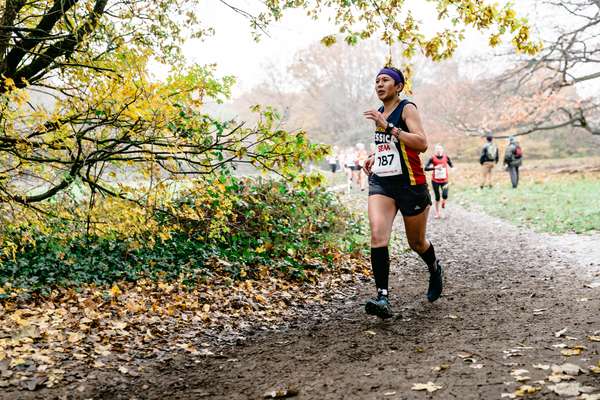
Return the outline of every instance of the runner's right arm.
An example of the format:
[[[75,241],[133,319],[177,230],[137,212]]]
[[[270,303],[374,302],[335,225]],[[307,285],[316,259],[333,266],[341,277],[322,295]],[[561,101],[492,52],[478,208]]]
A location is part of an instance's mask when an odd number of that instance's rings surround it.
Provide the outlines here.
[[[372,154],[367,158],[363,167],[364,170],[367,175],[371,175],[371,169],[374,162],[375,156],[376,155]]]
[[[433,166],[433,157],[430,157],[425,166],[424,170],[427,171],[432,171],[436,169]]]

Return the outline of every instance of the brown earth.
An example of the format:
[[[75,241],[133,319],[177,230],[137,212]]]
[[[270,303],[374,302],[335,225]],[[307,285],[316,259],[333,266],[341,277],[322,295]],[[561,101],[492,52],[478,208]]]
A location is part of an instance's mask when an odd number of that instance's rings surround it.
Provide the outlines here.
[[[600,342],[594,342],[588,337],[600,335],[600,275],[599,265],[578,265],[548,246],[541,236],[457,207],[443,220],[432,220],[429,227],[430,236],[445,267],[446,285],[444,295],[438,302],[429,305],[425,298],[427,275],[422,261],[404,249],[401,225],[395,242],[391,282],[391,300],[397,316],[384,322],[364,314],[363,304],[373,291],[373,282],[358,282],[353,286],[333,294],[325,305],[301,310],[298,317],[283,330],[250,332],[245,340],[211,347],[212,353],[180,355],[161,361],[148,361],[139,376],[134,377],[116,372],[78,371],[79,381],[65,386],[33,392],[5,392],[0,398],[113,399],[260,399],[274,390],[286,390],[300,399],[500,399],[503,393],[513,394],[523,383],[540,389],[526,398],[541,399],[561,398],[548,388],[554,384],[546,379],[552,372],[532,366],[572,363],[586,369],[575,380],[600,392],[600,376],[587,369],[600,362]],[[432,393],[411,390],[414,384],[432,382],[442,388]],[[583,346],[579,355],[565,356],[560,353],[576,346]],[[520,383],[510,372],[525,368]],[[565,328],[566,332],[558,338],[556,333]]]

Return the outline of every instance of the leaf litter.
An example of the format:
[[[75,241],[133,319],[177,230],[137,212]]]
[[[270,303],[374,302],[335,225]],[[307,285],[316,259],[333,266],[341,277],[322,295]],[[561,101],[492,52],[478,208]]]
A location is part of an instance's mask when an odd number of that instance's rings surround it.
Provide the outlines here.
[[[293,312],[292,307],[298,304],[310,305],[324,303],[326,294],[335,288],[347,284],[347,280],[340,279],[339,273],[354,274],[358,280],[366,271],[366,263],[360,262],[347,267],[342,265],[336,272],[321,276],[312,283],[291,281],[268,275],[262,280],[233,281],[225,279],[190,288],[178,283],[141,280],[136,283],[119,283],[105,289],[92,286],[78,289],[56,289],[48,296],[26,301],[5,298],[0,305],[0,387],[15,387],[30,390],[53,386],[70,376],[65,365],[69,365],[68,371],[76,370],[78,366],[102,370],[113,370],[132,377],[138,374],[136,364],[141,359],[169,359],[179,351],[199,357],[213,357],[218,355],[208,346],[201,346],[188,338],[202,337],[205,332],[222,332],[233,338],[239,337],[244,328],[253,324],[275,328],[278,321]]]

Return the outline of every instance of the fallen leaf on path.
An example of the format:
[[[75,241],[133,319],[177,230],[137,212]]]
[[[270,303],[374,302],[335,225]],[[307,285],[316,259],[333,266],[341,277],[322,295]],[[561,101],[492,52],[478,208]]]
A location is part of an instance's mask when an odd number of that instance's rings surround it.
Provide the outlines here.
[[[442,365],[432,367],[432,371],[436,372],[440,372],[440,371],[448,369],[450,366],[447,364],[440,364]]]
[[[476,369],[480,369],[483,368],[484,365],[482,364],[474,364],[469,367]]]
[[[567,332],[568,328],[566,327],[554,333],[555,337],[557,337],[558,338],[562,336]]]
[[[523,348],[513,348],[515,349],[503,350],[504,355],[503,358],[506,359],[512,357],[519,357],[523,355]]]
[[[292,388],[279,388],[281,389],[276,389],[268,392],[264,394],[263,398],[284,398],[297,396],[299,393],[298,389]]]
[[[447,318],[452,319],[458,319],[459,317],[455,315],[451,314],[447,315]]]
[[[564,349],[560,353],[566,356],[574,356],[579,355],[587,348],[584,346],[575,346],[570,348]]]
[[[80,341],[86,336],[81,333],[77,332],[73,333],[70,333],[67,338],[68,342],[72,343],[76,343]]]
[[[600,393],[595,393],[597,394],[583,394],[577,399],[584,400],[600,400]]]
[[[365,334],[374,336],[375,334],[376,336],[376,332],[375,332],[371,330],[367,330],[366,332],[365,330]]]
[[[555,385],[548,386],[548,388],[557,394],[561,396],[577,396],[581,393],[588,393],[595,390],[595,388],[587,386],[583,386],[578,382],[562,382]]]
[[[436,385],[432,382],[430,381],[425,384],[421,383],[416,383],[412,386],[411,390],[419,391],[426,390],[430,393],[438,390],[442,388],[442,386]]]
[[[396,394],[396,391],[388,391],[390,392],[386,392],[385,391],[384,396],[392,396]]]
[[[464,359],[465,358],[471,357],[472,355],[472,354],[465,352],[460,352],[456,354],[458,355],[457,356]]]
[[[593,289],[596,288],[600,287],[600,281],[596,281],[588,284],[585,284],[584,287]]]
[[[522,385],[513,393],[518,397],[522,397],[529,394],[533,394],[541,390],[541,387],[528,385]]]
[[[576,379],[573,376],[564,374],[556,373],[558,374],[553,374],[547,377],[548,381],[555,383],[558,383],[562,381],[568,381]]]
[[[575,364],[569,363],[564,363],[566,364],[558,365],[555,364],[551,366],[551,368],[552,372],[556,374],[562,374],[573,375],[573,376],[577,375],[581,372],[585,371],[579,366]]]
[[[526,374],[530,371],[523,369],[512,370],[511,374],[515,379],[518,382],[524,382],[531,379],[530,377],[525,375]]]
[[[517,370],[513,370],[511,373],[512,376],[517,376],[525,374],[529,372],[528,370],[524,369],[515,369]]]
[[[589,341],[600,342],[600,336],[588,336]]]
[[[34,339],[40,337],[40,331],[38,327],[34,325],[25,325],[15,334],[13,335],[13,339],[18,339],[16,340],[28,338]]]
[[[533,367],[537,369],[547,370],[550,369],[550,365],[542,364],[534,364]]]
[[[115,284],[111,287],[110,291],[110,295],[111,293],[112,297],[116,297],[115,298],[121,295],[122,293],[122,292],[117,284]]]

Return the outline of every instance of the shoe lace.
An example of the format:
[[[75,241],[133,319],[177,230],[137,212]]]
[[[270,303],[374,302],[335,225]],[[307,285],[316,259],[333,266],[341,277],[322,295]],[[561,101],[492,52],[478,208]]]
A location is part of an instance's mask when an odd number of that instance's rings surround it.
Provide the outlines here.
[[[379,293],[377,297],[377,301],[379,301],[377,302],[385,300],[387,303],[388,299],[388,296],[384,295],[380,293]]]

